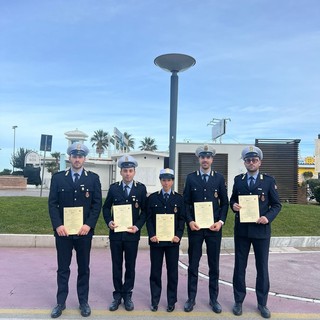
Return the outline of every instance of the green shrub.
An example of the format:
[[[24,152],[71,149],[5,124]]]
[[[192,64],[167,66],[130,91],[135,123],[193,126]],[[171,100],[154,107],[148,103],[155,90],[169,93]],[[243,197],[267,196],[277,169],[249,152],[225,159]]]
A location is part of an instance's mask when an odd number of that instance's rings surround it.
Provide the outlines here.
[[[307,182],[312,193],[314,194],[315,190],[316,187],[320,186],[320,180],[318,179],[309,179]]]
[[[317,202],[320,203],[320,186],[316,186],[318,187],[315,187],[314,192],[314,196]]]

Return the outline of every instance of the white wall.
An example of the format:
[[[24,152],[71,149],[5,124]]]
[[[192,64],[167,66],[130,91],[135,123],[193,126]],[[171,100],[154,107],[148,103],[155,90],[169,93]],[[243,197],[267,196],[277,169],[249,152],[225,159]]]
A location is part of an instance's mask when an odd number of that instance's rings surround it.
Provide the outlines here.
[[[130,152],[129,154],[135,158],[138,163],[138,167],[136,167],[136,174],[134,179],[146,185],[147,191],[148,193],[152,193],[157,191],[161,189],[161,186],[159,178],[159,174],[161,169],[163,169],[164,159],[167,155],[167,153],[143,152]],[[120,168],[116,167],[116,180],[119,181],[122,179],[120,173]],[[119,159],[120,155],[115,159]]]

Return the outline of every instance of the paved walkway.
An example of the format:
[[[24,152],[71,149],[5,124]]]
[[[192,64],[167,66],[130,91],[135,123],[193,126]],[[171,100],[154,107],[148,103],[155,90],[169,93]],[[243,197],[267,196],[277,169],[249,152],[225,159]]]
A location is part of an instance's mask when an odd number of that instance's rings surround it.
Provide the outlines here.
[[[201,262],[197,303],[193,312],[185,314],[183,307],[186,297],[187,287],[187,255],[182,253],[180,257],[178,300],[175,311],[169,315],[165,310],[166,306],[165,281],[163,285],[163,291],[158,313],[149,312],[150,299],[149,284],[148,280],[150,266],[148,249],[141,249],[138,255],[136,281],[133,297],[136,309],[132,312],[126,312],[122,305],[117,312],[108,312],[108,306],[112,299],[113,288],[112,283],[110,253],[108,248],[93,248],[91,261],[90,304],[93,311],[90,319],[110,318],[115,319],[151,319],[155,316],[159,319],[216,319],[262,319],[256,308],[255,292],[249,289],[243,308],[243,317],[234,317],[232,313],[233,298],[231,285],[233,262],[233,252],[223,252],[221,256],[221,277],[219,300],[223,309],[222,315],[217,315],[212,312],[208,304],[208,288],[206,256],[203,256]],[[56,285],[56,253],[54,248],[9,248],[1,247],[0,252],[0,319],[48,319],[52,308],[55,303]],[[271,291],[268,303],[273,319],[320,319],[320,251],[312,251],[293,248],[288,248],[270,254],[270,267]],[[70,282],[70,291],[67,303],[67,309],[60,319],[80,319],[76,294],[76,264],[73,258]],[[254,287],[255,278],[254,261],[251,255],[247,272],[247,287]],[[164,268],[163,273],[163,282],[167,276]]]

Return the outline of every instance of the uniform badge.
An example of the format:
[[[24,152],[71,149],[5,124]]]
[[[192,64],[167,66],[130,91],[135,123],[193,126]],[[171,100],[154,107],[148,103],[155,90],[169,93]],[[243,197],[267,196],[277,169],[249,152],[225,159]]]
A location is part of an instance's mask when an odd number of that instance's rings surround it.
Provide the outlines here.
[[[135,208],[139,208],[139,206],[138,202],[135,202]]]
[[[218,198],[218,195],[217,190],[215,190],[214,195],[215,198]]]
[[[265,196],[263,192],[260,198],[262,200],[260,201],[265,201]]]
[[[177,213],[178,210],[176,206],[174,208],[174,213]]]
[[[88,191],[86,191],[85,196],[87,198],[89,198],[90,195]]]

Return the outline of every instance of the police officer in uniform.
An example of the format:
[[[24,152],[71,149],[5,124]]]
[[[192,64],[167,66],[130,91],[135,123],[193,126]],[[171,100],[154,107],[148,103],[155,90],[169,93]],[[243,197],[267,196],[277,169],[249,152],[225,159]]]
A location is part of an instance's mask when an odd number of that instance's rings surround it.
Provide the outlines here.
[[[114,300],[109,307],[110,312],[118,309],[123,298],[126,311],[130,311],[134,309],[134,305],[131,298],[134,285],[135,275],[135,267],[141,228],[142,228],[146,220],[146,201],[147,193],[145,185],[134,180],[135,169],[138,165],[137,161],[130,155],[124,155],[118,161],[118,166],[123,180],[115,183],[110,186],[103,208],[103,215],[108,228],[110,229],[109,234],[112,263],[113,280],[114,288],[113,296]],[[113,217],[112,210],[113,206],[130,204],[132,209],[132,217],[133,225],[128,227],[127,231],[121,232],[116,232],[117,225]],[[125,260],[125,266],[124,283],[122,279],[123,267],[123,256]]]
[[[242,314],[242,304],[246,295],[246,289],[245,276],[249,252],[252,243],[255,256],[257,273],[256,282],[256,293],[258,304],[258,308],[263,318],[270,318],[271,314],[267,306],[267,301],[269,289],[268,261],[271,232],[271,223],[276,217],[281,209],[281,204],[279,198],[275,181],[273,177],[260,173],[259,170],[263,156],[262,150],[254,146],[250,146],[243,149],[242,156],[247,172],[239,175],[235,177],[232,195],[230,199],[230,206],[235,214],[234,239],[235,247],[235,261],[233,279],[234,300],[233,313],[238,316]],[[256,222],[248,223],[240,223],[241,207],[239,204],[239,195],[257,195],[259,203],[259,217]]]
[[[75,248],[78,267],[77,287],[77,291],[81,314],[84,318],[92,314],[88,301],[90,271],[89,266],[92,237],[100,212],[102,204],[101,186],[99,176],[92,172],[85,170],[83,166],[89,151],[87,147],[80,143],[73,143],[67,150],[71,167],[65,171],[58,172],[52,176],[51,184],[48,203],[50,217],[54,232],[56,245],[58,266],[57,277],[58,290],[57,291],[57,305],[52,309],[51,317],[56,318],[61,315],[66,306],[66,301],[68,293],[68,282],[70,274],[70,265],[72,257],[72,252]],[[69,234],[69,230],[64,225],[64,208],[76,208],[83,210],[83,224],[76,234]]]
[[[216,313],[221,313],[222,309],[221,306],[217,300],[219,291],[218,285],[219,275],[219,265],[220,249],[222,234],[222,227],[226,220],[229,202],[228,201],[227,191],[224,177],[219,173],[211,169],[212,164],[215,151],[211,146],[205,145],[197,148],[196,155],[199,159],[200,169],[192,173],[187,176],[183,195],[186,208],[186,221],[188,228],[188,254],[189,258],[188,277],[188,299],[184,306],[184,310],[188,312],[192,311],[195,304],[198,280],[198,272],[199,262],[202,255],[202,245],[204,240],[206,242],[208,263],[209,267],[209,303],[212,309]],[[212,204],[213,212],[213,224],[208,228],[200,228],[195,219],[194,202],[207,202]]]
[[[161,190],[150,195],[148,199],[147,220],[146,226],[148,231],[150,250],[151,269],[150,276],[151,306],[151,311],[157,311],[162,289],[161,278],[162,273],[163,257],[165,256],[166,260],[167,276],[167,311],[172,312],[175,308],[175,304],[177,300],[178,272],[179,248],[180,242],[183,234],[185,221],[184,218],[184,205],[182,196],[171,189],[174,182],[174,170],[167,168],[160,171],[159,178],[162,186]],[[157,234],[157,215],[165,215],[166,213],[174,216],[174,237],[169,241],[162,241]]]

